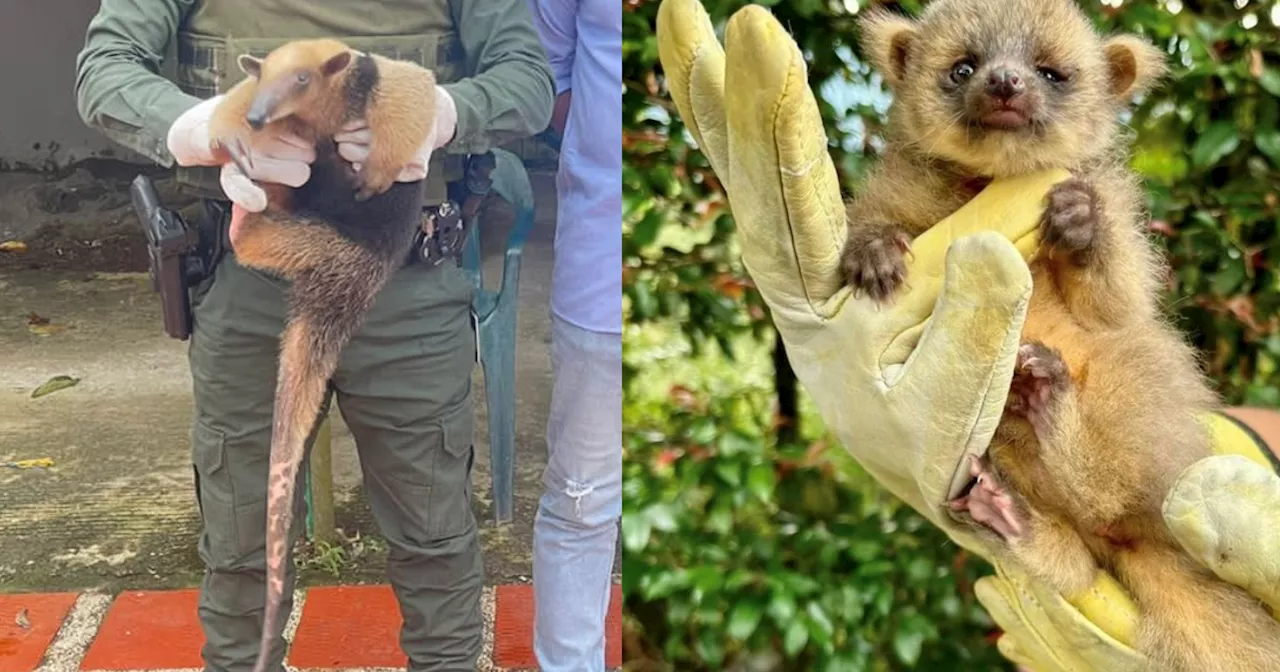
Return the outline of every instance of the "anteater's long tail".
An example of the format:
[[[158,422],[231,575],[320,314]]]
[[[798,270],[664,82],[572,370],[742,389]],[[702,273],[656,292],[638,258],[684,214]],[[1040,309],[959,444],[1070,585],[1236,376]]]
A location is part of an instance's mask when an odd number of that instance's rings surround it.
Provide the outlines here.
[[[317,421],[329,379],[335,371],[342,348],[362,323],[374,297],[385,282],[389,269],[372,269],[353,278],[349,268],[341,274],[331,267],[301,273],[294,279],[291,289],[291,317],[282,335],[270,454],[266,528],[266,595],[260,653],[254,668],[254,672],[265,672],[269,656],[281,630],[281,614],[296,481],[307,438]]]
[[[1280,670],[1280,624],[1263,604],[1240,588],[1219,579],[1186,555],[1156,544],[1144,544],[1141,549],[1121,552],[1116,559],[1117,574],[1133,594],[1141,613],[1137,645],[1153,662],[1152,672],[1272,672]]]

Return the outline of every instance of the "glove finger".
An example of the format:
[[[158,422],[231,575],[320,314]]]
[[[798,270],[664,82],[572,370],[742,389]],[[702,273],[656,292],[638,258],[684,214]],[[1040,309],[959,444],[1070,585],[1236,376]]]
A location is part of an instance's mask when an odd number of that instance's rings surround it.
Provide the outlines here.
[[[728,165],[724,107],[724,52],[716,36],[707,12],[698,0],[663,0],[659,8],[656,25],[659,53],[669,91],[683,121],[710,162],[718,178],[727,190],[731,172]]]
[[[743,240],[744,261],[762,291],[774,306],[798,304],[825,316],[831,313],[825,303],[843,284],[839,270],[840,253],[847,231],[840,190],[817,103],[807,82],[806,64],[796,44],[769,11],[758,5],[748,5],[731,16],[725,30],[726,80],[752,81],[751,86],[735,86],[725,89],[725,109],[729,132],[729,151],[736,193],[730,193],[735,211],[767,211],[769,215],[738,218],[738,230]]]
[[[361,118],[357,118],[347,122],[340,128],[340,132],[334,136],[337,141],[343,141],[368,142],[371,136],[371,132],[368,127],[365,119]],[[348,138],[344,140],[339,138]]]
[[[1258,530],[1280,530],[1280,479],[1269,469],[1241,455],[1223,454],[1202,459],[1185,469],[1166,496],[1162,511],[1164,519],[1171,532],[1190,554],[1222,578],[1239,586],[1261,599],[1280,615],[1280,534],[1258,534]]]
[[[310,176],[310,164],[294,160],[285,160],[272,157],[261,157],[256,159],[250,177],[258,181],[284,184],[293,187],[299,187],[306,183]]]
[[[1035,604],[1027,605],[1025,600],[1020,599],[1015,584],[998,576],[986,576],[979,579],[974,586],[975,596],[998,626],[1004,632],[997,644],[1002,654],[1012,662],[1029,667],[1039,672],[1060,672],[1066,668],[1055,652],[1055,643],[1045,639],[1053,633],[1042,633],[1032,624],[1044,621],[1042,614],[1030,614],[1026,608],[1036,608]]]
[[[337,146],[339,155],[350,163],[362,162],[366,160],[370,151],[370,145],[366,143],[359,143],[354,141],[348,142],[340,141]]]
[[[255,155],[255,164],[259,158],[283,161],[310,163],[316,159],[314,146],[305,144],[297,136],[287,135],[274,135],[254,142],[253,150]]]
[[[424,179],[428,172],[424,166],[409,164],[397,175],[396,182],[412,182]]]
[[[899,407],[929,408],[930,421],[921,428],[923,455],[913,465],[926,506],[937,509],[959,493],[970,477],[966,467],[969,454],[983,455],[1002,415],[1031,290],[1031,274],[1017,249],[999,233],[983,232],[955,241],[946,252],[942,292],[919,337],[919,345],[902,366],[885,362],[885,377],[891,387],[887,393]],[[916,285],[914,291],[929,291]]]
[[[223,165],[220,175],[220,184],[228,199],[245,210],[251,212],[260,212],[266,208],[267,202],[265,191],[256,185],[233,163]]]

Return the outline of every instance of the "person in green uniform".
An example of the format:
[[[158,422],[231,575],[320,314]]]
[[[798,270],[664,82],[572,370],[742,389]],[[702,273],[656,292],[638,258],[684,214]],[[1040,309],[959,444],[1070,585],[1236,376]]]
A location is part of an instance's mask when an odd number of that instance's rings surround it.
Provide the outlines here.
[[[463,178],[464,157],[545,130],[551,117],[555,83],[524,0],[401,0],[382,2],[339,0],[102,0],[76,64],[75,94],[81,119],[110,139],[175,172],[180,186],[206,200],[196,226],[215,228],[224,241],[232,213],[263,208],[261,182],[303,184],[315,152],[285,136],[255,144],[253,175],[213,163],[206,130],[211,101],[244,77],[236,65],[239,54],[263,55],[291,38],[334,37],[359,50],[417,62],[436,72],[439,117],[434,138],[400,176],[403,181],[423,180],[429,205],[444,201],[447,183]],[[476,355],[471,313],[472,285],[458,264],[408,260],[378,296],[365,325],[348,344],[330,384],[341,414],[354,435],[372,512],[389,545],[388,574],[403,615],[400,642],[412,670],[473,671],[482,645],[482,565],[476,520],[470,508],[473,431],[471,375]],[[264,594],[265,496],[278,342],[286,312],[284,283],[244,267],[228,250],[192,292],[193,323],[188,352],[194,388],[193,453],[196,493],[203,525],[198,550],[206,567],[199,596],[206,670],[251,670],[258,650]],[[357,128],[343,137],[340,153],[355,163],[367,152],[368,131]],[[171,78],[160,75],[167,53],[177,57]],[[284,644],[273,652],[273,666],[283,664]],[[286,596],[291,595],[295,572],[289,567]]]

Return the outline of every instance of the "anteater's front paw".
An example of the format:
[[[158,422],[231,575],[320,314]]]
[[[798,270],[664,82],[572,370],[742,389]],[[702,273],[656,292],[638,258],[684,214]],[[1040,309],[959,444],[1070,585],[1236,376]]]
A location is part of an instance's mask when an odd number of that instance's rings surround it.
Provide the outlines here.
[[[1052,257],[1067,256],[1077,263],[1083,264],[1089,261],[1096,246],[1101,212],[1101,207],[1097,193],[1089,182],[1073,177],[1053,187],[1047,197],[1048,203],[1041,220],[1042,245]]]
[[[907,233],[898,227],[886,226],[851,230],[842,253],[841,266],[845,281],[858,294],[864,292],[877,302],[882,303],[888,300],[905,280],[907,273],[906,256],[909,252],[911,240]]]
[[[253,174],[254,163],[252,150],[251,135],[247,128],[240,128],[236,126],[228,125],[222,128],[216,128],[211,132],[210,141],[210,149],[219,163],[224,163],[229,160],[235,164],[243,174],[247,176]]]
[[[1009,412],[1033,420],[1045,413],[1055,395],[1065,391],[1070,384],[1069,369],[1057,351],[1039,342],[1030,342],[1020,345],[1006,406]]]
[[[375,170],[371,168],[370,164],[365,163],[357,174],[357,185],[355,201],[365,201],[387,191],[394,183],[398,171]]]

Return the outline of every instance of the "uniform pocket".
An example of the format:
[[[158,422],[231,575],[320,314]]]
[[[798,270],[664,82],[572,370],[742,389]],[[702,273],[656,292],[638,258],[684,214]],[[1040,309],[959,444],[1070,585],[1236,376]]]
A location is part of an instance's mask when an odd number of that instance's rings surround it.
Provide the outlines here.
[[[239,555],[238,551],[235,500],[232,479],[226,465],[226,439],[223,433],[197,420],[194,427],[193,460],[197,476],[197,498],[203,530],[199,548],[212,568],[219,568],[233,564]]]
[[[474,412],[471,404],[466,404],[441,421],[442,450],[436,461],[438,480],[431,493],[432,523],[429,529],[433,539],[452,537],[464,533],[475,522],[471,508],[472,494],[471,474],[474,461]]]
[[[425,545],[436,540],[458,536],[472,526],[470,472],[473,465],[472,436],[474,421],[470,404],[464,404],[445,415],[429,422],[414,442],[412,449],[403,449],[377,458],[378,479],[387,490],[384,497],[377,497],[389,506],[384,515],[389,536],[400,536],[408,545]],[[390,532],[393,528],[399,531],[399,535]]]

